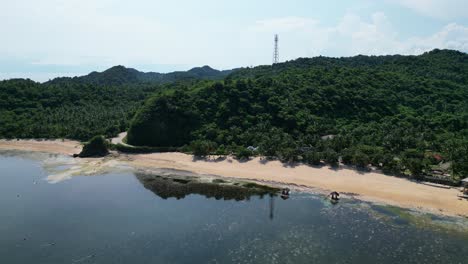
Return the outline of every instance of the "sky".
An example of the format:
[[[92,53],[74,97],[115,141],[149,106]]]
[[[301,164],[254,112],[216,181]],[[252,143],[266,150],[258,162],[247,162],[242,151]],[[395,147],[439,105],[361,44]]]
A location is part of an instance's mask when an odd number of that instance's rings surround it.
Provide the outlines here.
[[[459,50],[468,53],[468,0],[245,0],[126,0],[0,0],[0,79],[19,78],[29,78],[38,81],[46,81],[55,77],[83,75],[93,71],[102,71],[115,65],[122,65],[143,71],[168,72],[206,65],[219,69],[227,69],[268,64],[272,63],[274,34],[279,34],[279,53],[281,62],[302,57],[326,56],[337,57],[359,55],[418,54],[437,48]]]

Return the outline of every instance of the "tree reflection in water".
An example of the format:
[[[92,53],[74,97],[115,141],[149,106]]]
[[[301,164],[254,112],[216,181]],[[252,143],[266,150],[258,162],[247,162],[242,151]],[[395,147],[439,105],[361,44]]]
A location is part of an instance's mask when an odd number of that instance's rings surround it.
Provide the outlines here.
[[[238,200],[236,201],[248,200],[253,196],[260,196],[262,199],[265,195],[276,196],[279,190],[275,188],[254,183],[236,182],[230,182],[225,180],[217,179],[208,182],[206,181],[201,181],[200,178],[193,177],[162,176],[143,173],[136,173],[136,178],[142,183],[144,187],[163,199],[172,198],[182,199],[191,194],[197,194],[202,195],[208,198],[214,198],[218,200]]]

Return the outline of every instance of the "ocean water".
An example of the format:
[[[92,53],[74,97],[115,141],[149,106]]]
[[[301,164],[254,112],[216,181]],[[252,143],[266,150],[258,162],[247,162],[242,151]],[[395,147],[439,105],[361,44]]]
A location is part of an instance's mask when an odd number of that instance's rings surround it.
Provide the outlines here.
[[[467,219],[442,217],[414,212],[398,208],[371,204],[351,199],[343,199],[335,205],[320,195],[300,193],[294,193],[285,201],[278,196],[253,194],[235,189],[228,190],[212,185],[196,185],[189,187],[182,181],[177,182],[152,176],[128,172],[91,176],[80,176],[54,184],[45,180],[47,174],[40,159],[33,159],[18,155],[0,155],[0,263],[42,263],[46,264],[65,263],[300,263],[467,263],[468,249]]]

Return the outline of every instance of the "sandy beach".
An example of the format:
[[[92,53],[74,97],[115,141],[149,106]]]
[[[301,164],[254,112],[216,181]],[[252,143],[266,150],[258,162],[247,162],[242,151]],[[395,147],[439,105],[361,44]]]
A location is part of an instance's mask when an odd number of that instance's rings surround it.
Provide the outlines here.
[[[277,161],[267,161],[257,158],[243,163],[229,157],[221,159],[199,160],[193,158],[193,156],[181,153],[154,153],[152,154],[137,154],[133,155],[121,154],[105,158],[107,162],[98,162],[104,159],[82,159],[82,162],[88,162],[92,164],[110,164],[114,165],[118,162],[135,168],[148,169],[174,169],[188,171],[203,175],[214,175],[225,177],[294,186],[304,189],[309,189],[320,192],[326,192],[333,190],[343,193],[351,194],[359,199],[410,208],[414,208],[435,213],[440,213],[450,215],[458,215],[468,217],[468,200],[460,200],[457,196],[461,191],[457,188],[446,189],[427,185],[400,178],[389,176],[376,172],[362,172],[342,166],[336,169],[327,166],[319,167],[313,167],[302,165],[291,167]],[[0,140],[0,149],[8,150],[34,151],[70,155],[80,152],[81,144],[75,141],[65,140],[44,141],[26,140],[12,141]]]
[[[43,152],[60,154],[67,155],[72,155],[80,152],[82,148],[82,144],[76,141],[66,140],[0,140],[0,149],[7,150],[15,150],[28,151]]]

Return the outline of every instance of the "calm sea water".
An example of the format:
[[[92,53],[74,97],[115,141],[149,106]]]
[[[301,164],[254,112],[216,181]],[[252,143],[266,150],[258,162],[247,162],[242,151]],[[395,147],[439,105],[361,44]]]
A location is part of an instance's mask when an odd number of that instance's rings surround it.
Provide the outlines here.
[[[50,184],[43,179],[48,175],[43,169],[40,161],[16,156],[0,156],[0,263],[48,263],[249,263],[467,263],[468,249],[468,234],[463,229],[466,219],[452,219],[425,215],[419,216],[401,209],[373,205],[345,199],[334,206],[320,196],[308,194],[294,194],[287,200],[268,196],[255,196],[239,201],[235,199],[225,200],[222,193],[213,198],[213,190],[209,191],[210,195],[184,193],[176,198],[165,192],[166,187],[146,186],[141,176],[128,173],[78,177],[56,184]]]

